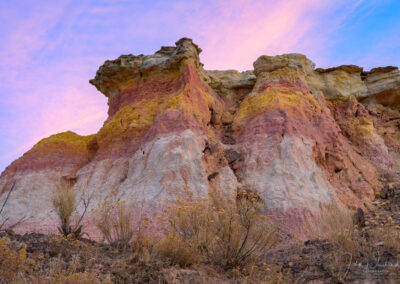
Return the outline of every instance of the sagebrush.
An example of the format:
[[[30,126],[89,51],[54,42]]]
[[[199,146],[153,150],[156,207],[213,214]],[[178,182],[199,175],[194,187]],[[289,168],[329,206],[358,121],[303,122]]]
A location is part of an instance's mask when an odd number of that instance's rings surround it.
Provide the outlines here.
[[[228,269],[243,265],[250,259],[261,255],[269,248],[276,244],[279,238],[278,232],[261,210],[263,205],[259,198],[254,194],[245,192],[240,192],[236,201],[231,204],[224,202],[224,206],[218,205],[207,199],[199,199],[194,202],[188,202],[178,201],[177,205],[171,208],[167,215],[166,238],[158,244],[161,253],[182,266],[201,262],[217,264],[225,269]]]

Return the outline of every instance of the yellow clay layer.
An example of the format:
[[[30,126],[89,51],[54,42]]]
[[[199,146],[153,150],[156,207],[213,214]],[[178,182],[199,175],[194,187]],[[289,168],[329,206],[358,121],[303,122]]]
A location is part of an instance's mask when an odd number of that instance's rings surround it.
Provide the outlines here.
[[[96,136],[94,135],[82,136],[70,131],[66,131],[68,132],[64,132],[50,136],[41,140],[36,144],[34,145],[33,149],[41,148],[43,146],[47,146],[51,144],[65,144],[71,146],[77,150],[86,150],[87,148],[88,143]]]
[[[122,136],[126,133],[130,135],[137,135],[148,130],[151,126],[156,116],[167,110],[181,110],[183,109],[194,116],[200,123],[204,123],[203,119],[204,115],[209,116],[208,106],[213,104],[214,99],[210,94],[199,89],[197,89],[201,94],[201,101],[193,101],[182,91],[177,94],[164,97],[149,99],[145,99],[134,104],[129,105],[122,108],[114,115],[110,121],[107,121],[97,134],[97,138],[100,144],[106,140]],[[207,111],[206,115],[204,111]]]
[[[234,119],[234,129],[236,130],[247,121],[270,110],[275,109],[279,107],[283,108],[288,107],[302,108],[305,103],[307,108],[312,108],[316,111],[320,112],[323,108],[315,99],[311,93],[303,93],[290,88],[278,88],[269,87],[261,93],[252,94],[244,99]]]

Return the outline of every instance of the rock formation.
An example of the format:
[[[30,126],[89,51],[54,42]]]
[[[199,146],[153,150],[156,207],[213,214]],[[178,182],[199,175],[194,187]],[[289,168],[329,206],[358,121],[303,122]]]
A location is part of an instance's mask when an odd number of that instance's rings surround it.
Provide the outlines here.
[[[234,201],[238,189],[257,193],[265,203],[265,210],[283,230],[294,235],[303,235],[305,224],[318,216],[321,206],[332,204],[353,210],[367,206],[381,189],[383,182],[398,178],[400,167],[399,159],[400,149],[400,71],[395,67],[375,68],[368,72],[357,66],[349,65],[326,69],[315,69],[315,64],[302,54],[287,54],[276,56],[261,56],[254,63],[254,71],[205,71],[199,59],[200,48],[189,39],[184,38],[176,42],[176,47],[163,47],[153,55],[122,55],[118,59],[104,62],[90,82],[108,98],[108,117],[103,126],[96,134],[84,137],[71,132],[57,134],[42,140],[5,170],[0,177],[0,193],[5,194],[15,182],[15,188],[5,210],[12,221],[24,216],[30,217],[19,230],[54,231],[55,214],[51,208],[51,196],[58,188],[60,180],[70,180],[82,195],[93,196],[92,207],[113,192],[143,214],[153,215],[178,199],[214,196]]]

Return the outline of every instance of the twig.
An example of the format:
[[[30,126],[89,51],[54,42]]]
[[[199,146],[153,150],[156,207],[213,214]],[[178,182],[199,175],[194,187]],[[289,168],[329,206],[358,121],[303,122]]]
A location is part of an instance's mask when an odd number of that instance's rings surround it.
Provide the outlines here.
[[[87,200],[87,201],[83,198],[81,198],[82,203],[83,201],[84,206],[84,210],[80,217],[80,218],[77,223],[75,227],[78,228],[80,225],[87,211],[87,209],[89,206],[91,201],[92,195],[90,195]]]
[[[14,180],[10,190],[9,190],[5,199],[0,210],[0,216],[1,216],[7,203],[9,199],[11,194],[15,187],[16,181]],[[13,224],[8,226],[7,229],[13,229],[14,228],[19,225],[24,221],[26,216],[21,217],[17,222]],[[3,228],[6,223],[10,218],[8,217],[6,217],[0,226],[0,231],[5,231],[6,229],[3,229]]]
[[[0,215],[1,215],[5,207],[5,205],[6,205],[11,194],[14,189],[14,187],[16,183],[14,180],[13,186],[12,184],[11,188],[8,193],[5,200],[4,201],[2,206],[0,210]]]

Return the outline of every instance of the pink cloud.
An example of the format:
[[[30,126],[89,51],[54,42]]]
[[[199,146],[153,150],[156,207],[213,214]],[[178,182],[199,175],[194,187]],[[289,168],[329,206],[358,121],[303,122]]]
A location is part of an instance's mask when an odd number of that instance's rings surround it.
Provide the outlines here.
[[[220,69],[235,68],[241,70],[252,69],[252,64],[260,55],[267,54],[272,55],[291,52],[297,52],[321,54],[328,43],[330,33],[339,28],[343,20],[365,1],[357,1],[353,3],[342,1],[298,0],[276,1],[265,1],[261,0],[245,1],[240,0],[228,1],[216,1],[211,5],[199,8],[198,14],[188,19],[189,25],[193,27],[193,33],[198,35],[199,43],[203,50],[202,59],[207,69]],[[323,28],[323,33],[316,29],[322,20],[335,13],[335,20],[328,26]]]
[[[70,130],[82,135],[95,134],[107,117],[107,101],[104,95],[98,92],[88,81],[94,72],[88,69],[87,61],[79,62],[83,58],[77,58],[59,62],[50,69],[43,66],[35,66],[35,72],[22,72],[23,76],[8,77],[7,84],[12,87],[12,93],[0,95],[0,104],[5,105],[16,113],[16,117],[0,120],[0,129],[9,137],[15,137],[13,150],[0,155],[0,160],[10,161],[28,150],[41,139],[54,134]],[[74,65],[77,69],[69,70],[68,64]]]
[[[34,5],[28,10],[24,10],[16,8],[10,8],[10,5],[6,6],[6,3],[1,3],[5,6],[0,8],[0,16],[6,24],[7,22],[11,25],[6,29],[2,29],[6,33],[2,35],[8,39],[1,42],[0,48],[2,63],[12,67],[22,66],[33,59],[31,57],[34,52],[39,50],[47,44],[46,35],[47,31],[57,23],[66,5],[67,1],[63,0],[57,3],[57,5],[39,5]],[[19,21],[15,21],[14,18],[21,19],[24,19]]]
[[[59,3],[41,3],[31,9],[26,15],[16,9],[5,10],[0,3],[0,18],[9,20],[7,31],[0,47],[0,89],[7,90],[10,85],[13,93],[9,94],[4,91],[0,96],[0,103],[14,109],[21,114],[14,122],[0,121],[0,128],[18,137],[15,142],[15,151],[6,152],[7,159],[1,156],[0,160],[8,159],[27,150],[35,143],[42,138],[61,131],[72,130],[81,134],[95,133],[101,126],[107,115],[106,97],[96,91],[88,82],[104,59],[112,59],[109,54],[116,53],[115,57],[124,52],[140,53],[134,42],[148,42],[145,53],[151,53],[159,48],[159,43],[155,47],[153,42],[163,40],[162,45],[171,44],[182,36],[192,37],[204,51],[200,56],[207,69],[236,69],[241,70],[252,69],[252,63],[262,54],[276,54],[288,52],[301,52],[315,56],[314,60],[320,62],[329,41],[329,33],[339,28],[344,20],[364,1],[337,1],[303,0],[267,1],[263,0],[167,1],[156,1],[137,13],[132,6],[128,12],[135,16],[121,18],[120,16],[132,2],[107,0],[109,5],[92,5],[88,2],[63,1]],[[323,20],[336,12],[335,20],[329,26],[323,27],[324,33],[317,29]],[[49,31],[57,26],[61,26],[60,33],[49,37]],[[93,46],[102,46],[101,52],[93,55]],[[44,65],[37,57],[41,55],[48,62]],[[58,54],[59,49],[68,53]]]

